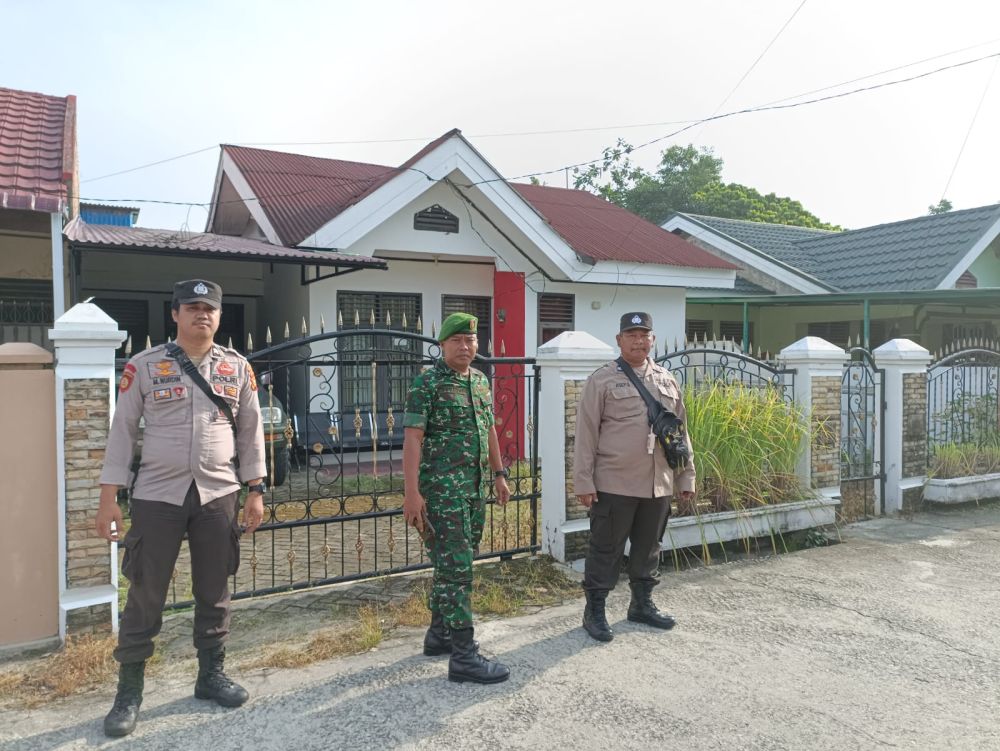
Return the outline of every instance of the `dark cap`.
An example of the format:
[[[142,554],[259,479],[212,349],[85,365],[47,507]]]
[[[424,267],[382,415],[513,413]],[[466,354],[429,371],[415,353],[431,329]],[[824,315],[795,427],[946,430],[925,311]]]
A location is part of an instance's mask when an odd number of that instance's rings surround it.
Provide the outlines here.
[[[206,303],[217,309],[221,309],[222,289],[218,284],[205,280],[195,279],[178,282],[174,285],[172,304],[172,308],[182,304],[188,304],[200,302]]]
[[[631,312],[623,315],[620,320],[620,333],[627,330],[639,328],[649,330],[653,329],[651,316],[647,313],[643,312]]]

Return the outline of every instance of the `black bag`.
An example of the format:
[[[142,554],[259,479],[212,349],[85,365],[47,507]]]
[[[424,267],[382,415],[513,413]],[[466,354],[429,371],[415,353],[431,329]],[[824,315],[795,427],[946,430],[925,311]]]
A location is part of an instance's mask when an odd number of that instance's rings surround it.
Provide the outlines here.
[[[647,414],[651,430],[665,453],[668,465],[672,469],[687,467],[689,456],[685,435],[684,422],[675,414],[668,410],[653,397],[636,375],[631,366],[620,356],[616,362],[638,391],[647,406]]]

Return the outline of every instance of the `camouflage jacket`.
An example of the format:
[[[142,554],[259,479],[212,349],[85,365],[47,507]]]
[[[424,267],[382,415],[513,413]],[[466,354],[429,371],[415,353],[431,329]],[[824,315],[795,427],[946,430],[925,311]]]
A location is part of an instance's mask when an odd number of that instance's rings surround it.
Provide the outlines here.
[[[482,372],[472,368],[468,378],[459,375],[449,367],[442,358],[432,367],[416,377],[409,391],[405,407],[404,426],[424,430],[419,476],[420,492],[425,497],[448,497],[485,498],[491,474],[488,456],[489,449],[488,438],[490,429],[494,424],[492,398],[488,380]]]

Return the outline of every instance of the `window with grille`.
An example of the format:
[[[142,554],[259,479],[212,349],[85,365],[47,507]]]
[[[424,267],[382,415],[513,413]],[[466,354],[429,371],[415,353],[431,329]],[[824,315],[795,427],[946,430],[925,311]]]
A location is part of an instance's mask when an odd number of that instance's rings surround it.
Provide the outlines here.
[[[743,320],[738,321],[720,321],[719,332],[721,338],[734,342],[741,346],[743,343]],[[753,322],[748,322],[749,341],[752,344],[754,340],[753,331]]]
[[[383,333],[349,336],[341,339],[339,352],[340,366],[339,382],[341,407],[344,412],[355,410],[384,412],[391,406],[395,412],[402,410],[409,385],[421,369],[422,348],[419,340],[397,337]],[[416,294],[341,291],[337,293],[338,325],[341,331],[374,329],[417,333],[417,322],[421,315],[421,296]],[[373,398],[372,361],[377,362]]]
[[[687,341],[693,342],[696,337],[700,340],[713,336],[711,320],[691,319],[687,319],[685,325],[685,336]]]
[[[48,280],[0,278],[0,324],[53,324],[52,293],[52,282]]]
[[[418,212],[414,216],[414,229],[421,231],[432,231],[448,233],[459,233],[459,220],[457,216],[451,213],[439,205],[436,204],[428,208]]]
[[[544,293],[538,296],[538,345],[543,344],[561,333],[575,329],[575,296],[571,294]]]
[[[807,331],[809,336],[814,336],[822,338],[829,342],[838,346],[846,348],[851,329],[851,325],[849,321],[835,321],[833,322],[813,322],[808,324]]]

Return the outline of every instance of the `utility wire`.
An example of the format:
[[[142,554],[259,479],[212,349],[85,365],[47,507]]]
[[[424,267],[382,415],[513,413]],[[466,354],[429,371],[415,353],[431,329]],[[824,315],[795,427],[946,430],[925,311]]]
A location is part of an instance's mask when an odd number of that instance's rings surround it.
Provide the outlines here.
[[[632,147],[630,153],[674,137],[702,123],[730,118],[735,116],[760,112],[786,110],[834,100],[915,81],[991,59],[1000,58],[1000,51],[934,69],[907,77],[806,100],[749,107],[696,120],[681,128]],[[515,181],[533,177],[543,177],[573,169],[601,163],[601,158],[566,165],[553,169],[523,174],[509,178],[499,177],[461,185],[467,187],[498,181]],[[168,205],[210,205],[203,202],[189,202],[131,198],[80,198],[86,202],[158,203]],[[369,178],[359,179],[324,178],[333,181],[341,181],[346,184],[365,184],[380,178]],[[399,168],[387,168],[386,172],[416,171],[433,181],[429,175],[413,167]],[[256,200],[281,196],[282,194],[255,196]],[[34,192],[62,193],[60,191],[48,191],[40,189]],[[295,195],[313,191],[305,190],[288,195]],[[241,198],[232,202],[242,202]]]
[[[470,134],[469,138],[492,138],[566,134],[680,125],[704,122],[700,119],[677,120],[574,128],[475,134]],[[901,70],[921,64],[992,44],[1000,40],[996,39],[990,41],[954,50],[852,79],[765,103],[769,105],[785,102]],[[416,142],[427,142],[438,136],[424,136],[387,139],[316,141],[242,142],[231,145],[247,147],[352,145]],[[81,183],[92,182],[134,172],[216,149],[218,145],[214,144],[203,148],[118,171],[82,180]],[[731,91],[712,115],[717,113],[732,94]],[[754,67],[751,67],[736,86],[738,87]]]
[[[737,82],[712,113],[712,117],[717,114],[739,88],[764,57],[773,45],[786,29],[807,2],[807,0],[803,0],[793,12],[768,43],[763,50],[746,70]]]
[[[969,125],[942,194],[942,200],[944,200],[956,171],[961,160],[963,153],[987,95],[990,89],[1000,63],[1000,58],[997,58],[983,91]]]

